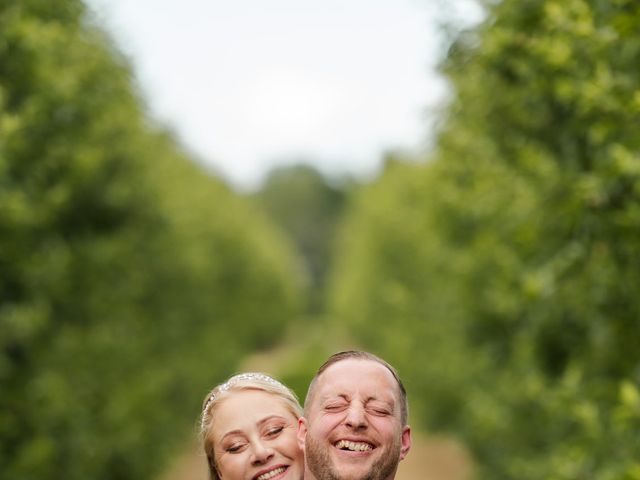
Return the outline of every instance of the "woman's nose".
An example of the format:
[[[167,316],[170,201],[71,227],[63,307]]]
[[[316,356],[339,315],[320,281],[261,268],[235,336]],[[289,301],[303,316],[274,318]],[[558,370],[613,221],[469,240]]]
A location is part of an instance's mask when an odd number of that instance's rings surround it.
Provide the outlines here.
[[[265,442],[261,441],[255,441],[252,446],[252,454],[251,463],[257,465],[266,463],[274,455],[273,451]]]

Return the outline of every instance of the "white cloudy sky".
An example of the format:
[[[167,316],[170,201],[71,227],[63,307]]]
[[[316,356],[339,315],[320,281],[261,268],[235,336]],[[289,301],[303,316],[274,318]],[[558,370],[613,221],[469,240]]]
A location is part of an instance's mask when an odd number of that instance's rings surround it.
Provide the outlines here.
[[[379,165],[382,153],[389,148],[419,149],[428,134],[427,112],[444,96],[444,86],[433,71],[440,51],[434,18],[439,13],[433,0],[88,0],[102,24],[109,29],[122,51],[130,57],[152,114],[172,128],[201,161],[240,188],[254,188],[272,166],[303,157],[327,173],[373,174]]]

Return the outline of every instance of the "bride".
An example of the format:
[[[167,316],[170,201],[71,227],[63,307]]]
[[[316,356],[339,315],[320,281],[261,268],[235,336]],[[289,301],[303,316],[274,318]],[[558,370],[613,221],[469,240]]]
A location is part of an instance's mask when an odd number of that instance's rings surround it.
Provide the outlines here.
[[[302,416],[302,410],[294,393],[287,387],[270,376],[260,373],[242,373],[217,386],[205,397],[201,419],[201,432],[204,449],[207,457],[211,480],[302,480],[304,472],[303,452],[297,442],[298,419]]]

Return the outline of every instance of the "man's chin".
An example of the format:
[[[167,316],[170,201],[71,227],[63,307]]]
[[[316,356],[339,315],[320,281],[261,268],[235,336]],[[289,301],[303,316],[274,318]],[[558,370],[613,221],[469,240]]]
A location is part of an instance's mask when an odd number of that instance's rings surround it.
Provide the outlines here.
[[[377,456],[371,455],[365,458],[363,457],[351,457],[344,455],[332,455],[332,466],[334,472],[340,472],[339,478],[342,480],[359,480],[369,478],[373,467],[376,464]]]
[[[344,463],[340,463],[334,464],[334,472],[340,472],[340,480],[360,480],[364,479],[369,478],[371,468],[370,463],[357,465]]]

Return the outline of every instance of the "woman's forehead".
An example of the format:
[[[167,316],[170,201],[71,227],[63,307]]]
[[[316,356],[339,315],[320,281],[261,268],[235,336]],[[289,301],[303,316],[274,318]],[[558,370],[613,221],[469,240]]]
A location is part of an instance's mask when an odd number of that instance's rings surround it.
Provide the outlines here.
[[[278,395],[260,390],[247,389],[229,392],[215,408],[212,426],[212,432],[215,438],[220,438],[226,431],[251,429],[259,426],[264,419],[268,417],[278,416],[295,422],[296,418],[288,407],[285,400]]]

